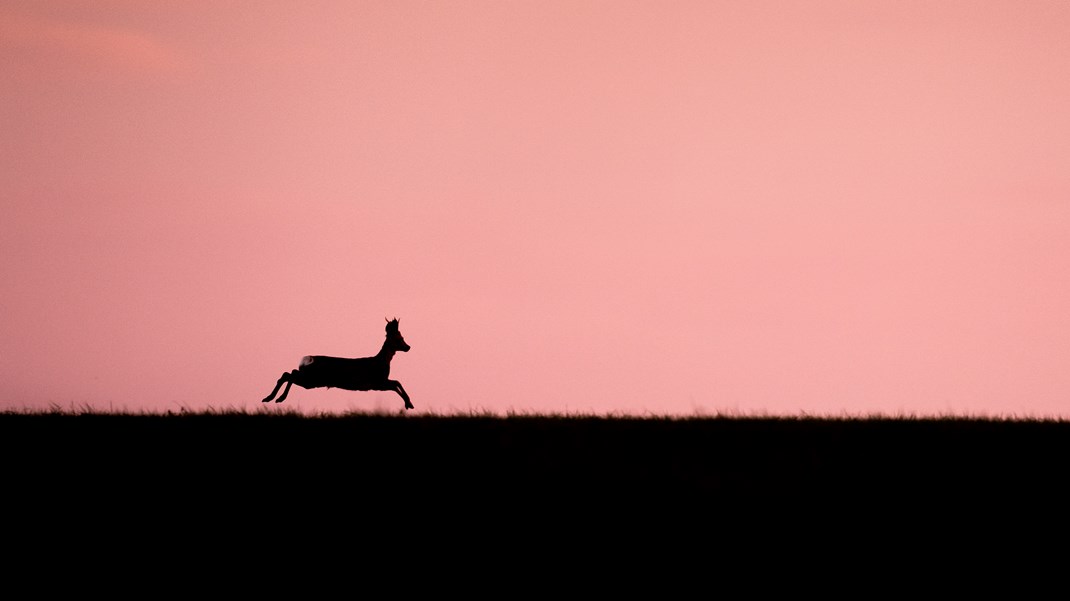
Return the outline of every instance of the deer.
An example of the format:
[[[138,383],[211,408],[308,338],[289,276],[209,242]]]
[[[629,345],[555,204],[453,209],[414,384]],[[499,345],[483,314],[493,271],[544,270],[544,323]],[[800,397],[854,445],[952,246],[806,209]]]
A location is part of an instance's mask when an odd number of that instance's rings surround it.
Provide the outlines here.
[[[372,357],[358,358],[345,358],[325,356],[307,356],[303,357],[298,368],[282,374],[270,395],[261,402],[267,403],[272,400],[284,383],[287,387],[274,402],[280,403],[285,400],[293,384],[308,389],[325,387],[356,391],[396,391],[404,401],[406,410],[415,408],[408,395],[399,381],[389,379],[390,362],[397,351],[408,352],[410,348],[399,331],[399,321],[396,317],[392,320],[387,319],[385,342],[379,353]]]

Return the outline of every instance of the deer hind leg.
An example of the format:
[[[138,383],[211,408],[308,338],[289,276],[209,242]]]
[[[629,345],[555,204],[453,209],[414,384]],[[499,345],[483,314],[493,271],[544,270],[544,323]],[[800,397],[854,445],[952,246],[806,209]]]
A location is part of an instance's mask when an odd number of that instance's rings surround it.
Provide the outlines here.
[[[281,395],[276,399],[275,403],[282,403],[286,398],[292,385],[296,382],[300,385],[302,385],[300,381],[301,377],[299,372],[296,369],[290,372],[285,374],[280,379],[280,383],[284,378],[286,381],[286,386]]]
[[[290,373],[287,372],[282,374],[278,380],[273,390],[262,402],[270,402],[275,396],[284,383],[289,383]],[[289,386],[287,386],[287,391],[289,390]],[[285,397],[285,392],[282,396]],[[281,397],[279,400],[282,401]]]
[[[387,381],[391,388],[391,389],[396,391],[403,399],[405,403],[405,409],[413,409],[414,405],[412,404],[408,395],[404,389],[399,381],[393,380],[389,380]]]

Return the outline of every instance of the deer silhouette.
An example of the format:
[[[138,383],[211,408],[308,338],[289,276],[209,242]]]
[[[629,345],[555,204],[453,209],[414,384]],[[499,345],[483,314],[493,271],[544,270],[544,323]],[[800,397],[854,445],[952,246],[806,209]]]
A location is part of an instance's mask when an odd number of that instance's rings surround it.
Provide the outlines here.
[[[382,348],[376,356],[361,358],[344,358],[325,356],[305,356],[297,369],[282,374],[271,394],[261,402],[270,402],[285,382],[286,388],[275,401],[279,403],[285,400],[293,384],[308,389],[324,387],[356,391],[367,391],[372,390],[397,392],[404,400],[406,409],[414,408],[407,393],[398,381],[389,379],[390,362],[397,351],[407,352],[411,348],[404,340],[399,330],[399,319],[387,320],[386,331],[386,339]]]

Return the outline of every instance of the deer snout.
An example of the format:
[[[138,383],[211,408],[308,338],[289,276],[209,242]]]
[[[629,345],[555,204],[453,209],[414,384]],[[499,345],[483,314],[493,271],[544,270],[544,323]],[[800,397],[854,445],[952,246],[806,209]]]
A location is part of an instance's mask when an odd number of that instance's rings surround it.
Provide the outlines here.
[[[408,344],[403,342],[401,346],[399,348],[400,351],[404,352],[408,352],[411,348]]]

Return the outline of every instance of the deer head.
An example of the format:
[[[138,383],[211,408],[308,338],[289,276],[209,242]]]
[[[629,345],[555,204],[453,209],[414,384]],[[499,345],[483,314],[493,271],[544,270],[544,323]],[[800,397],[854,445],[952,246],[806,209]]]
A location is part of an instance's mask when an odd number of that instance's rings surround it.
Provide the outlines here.
[[[409,351],[411,347],[405,341],[399,330],[399,320],[395,318],[392,320],[387,319],[386,332],[387,340],[391,345],[394,348],[399,351],[405,352]]]

